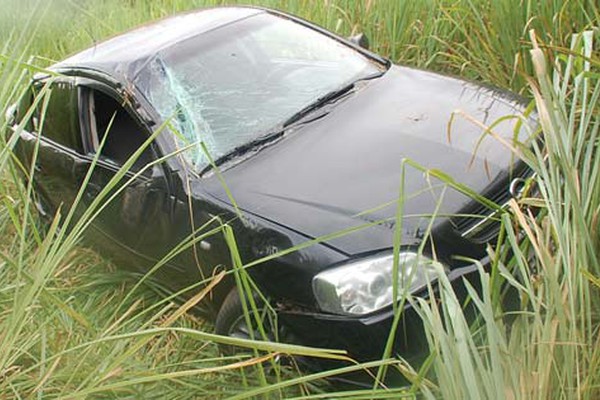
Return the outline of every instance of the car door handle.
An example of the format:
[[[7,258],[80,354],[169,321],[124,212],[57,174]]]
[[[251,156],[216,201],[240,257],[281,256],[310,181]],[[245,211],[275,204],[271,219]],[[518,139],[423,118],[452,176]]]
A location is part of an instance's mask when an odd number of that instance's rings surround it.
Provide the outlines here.
[[[103,188],[99,185],[94,183],[88,182],[88,183],[85,189],[85,194],[88,198],[93,199],[94,199],[99,196]]]

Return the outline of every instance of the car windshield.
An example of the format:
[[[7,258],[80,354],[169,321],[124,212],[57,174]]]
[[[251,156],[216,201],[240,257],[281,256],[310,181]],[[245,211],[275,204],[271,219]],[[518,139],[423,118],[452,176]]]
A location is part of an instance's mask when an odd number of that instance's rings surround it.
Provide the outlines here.
[[[203,143],[211,158],[217,159],[267,134],[296,113],[325,95],[353,81],[380,73],[384,67],[351,48],[329,37],[289,20],[262,13],[185,40],[158,52],[146,65],[136,78],[136,84],[164,121],[170,121],[178,147],[191,146],[182,154],[199,171],[209,165],[209,160],[200,143]]]

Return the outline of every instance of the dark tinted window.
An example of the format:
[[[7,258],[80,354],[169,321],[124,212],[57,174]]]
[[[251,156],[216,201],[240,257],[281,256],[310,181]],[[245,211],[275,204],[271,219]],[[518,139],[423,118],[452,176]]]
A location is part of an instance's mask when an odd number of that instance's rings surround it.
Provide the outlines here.
[[[36,118],[38,122],[37,128],[43,136],[59,144],[70,148],[78,152],[83,153],[82,141],[79,124],[77,100],[77,92],[74,86],[68,83],[62,82],[54,82],[50,88],[48,104],[44,115],[42,115],[43,101],[39,102]],[[43,125],[40,130],[39,124],[43,122]]]

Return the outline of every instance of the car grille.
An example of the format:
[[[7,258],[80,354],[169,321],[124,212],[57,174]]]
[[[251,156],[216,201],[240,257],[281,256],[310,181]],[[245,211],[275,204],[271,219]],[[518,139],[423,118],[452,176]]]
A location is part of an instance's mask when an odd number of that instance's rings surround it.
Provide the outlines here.
[[[532,175],[532,171],[528,168],[522,168],[498,184],[494,185],[495,190],[482,194],[487,198],[500,206],[500,210],[490,208],[480,203],[476,203],[467,207],[459,213],[460,215],[450,219],[451,223],[461,236],[476,243],[483,243],[491,241],[497,237],[500,227],[500,218],[504,210],[508,208],[508,203],[513,196],[509,189],[512,181],[518,178],[525,179]]]

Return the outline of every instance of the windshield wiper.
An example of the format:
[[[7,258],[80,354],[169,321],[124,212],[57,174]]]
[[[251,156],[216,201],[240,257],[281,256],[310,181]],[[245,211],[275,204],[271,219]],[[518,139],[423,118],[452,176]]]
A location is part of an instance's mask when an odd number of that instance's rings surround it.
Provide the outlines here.
[[[322,96],[314,102],[297,112],[281,124],[277,125],[275,128],[253,140],[238,147],[214,160],[214,162],[203,168],[200,172],[201,176],[217,167],[226,163],[254,149],[270,144],[283,136],[288,126],[301,119],[316,110],[343,97],[351,92],[359,82],[375,79],[383,75],[386,71],[382,71],[357,79],[352,82]]]
[[[332,103],[344,97],[348,94],[355,88],[357,83],[364,81],[375,79],[383,75],[386,71],[382,71],[355,80],[343,86],[320,97],[315,101],[294,114],[284,122],[282,126],[286,127],[303,118],[314,111],[323,107],[324,105]]]
[[[278,128],[251,141],[235,148],[231,151],[219,157],[201,170],[199,175],[201,176],[217,167],[218,167],[252,150],[263,146],[275,141],[283,136],[285,130],[281,125]]]

